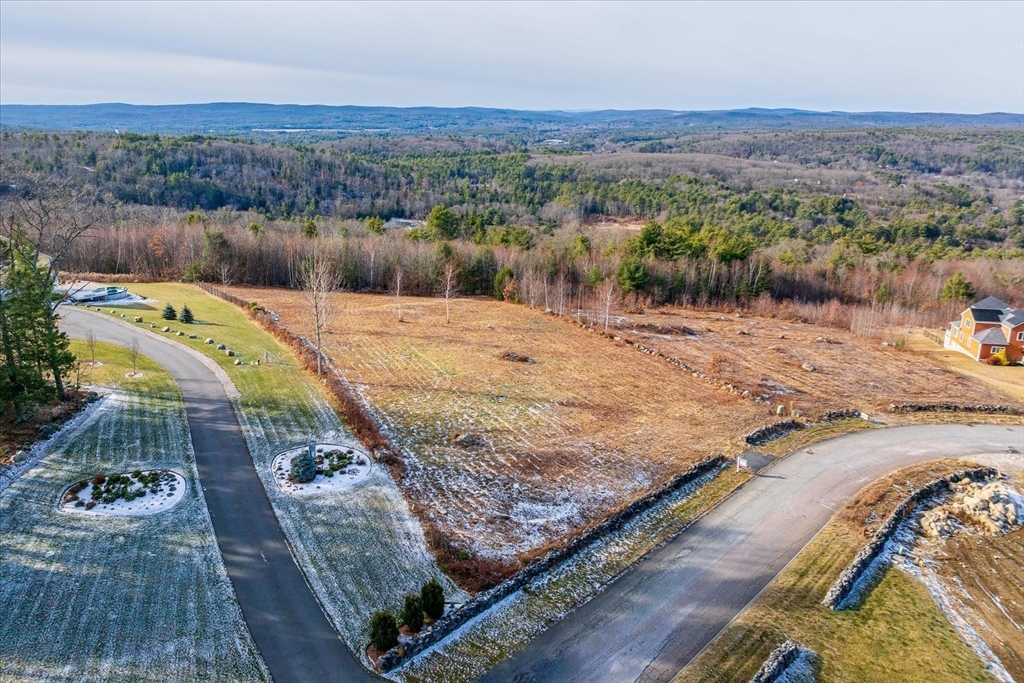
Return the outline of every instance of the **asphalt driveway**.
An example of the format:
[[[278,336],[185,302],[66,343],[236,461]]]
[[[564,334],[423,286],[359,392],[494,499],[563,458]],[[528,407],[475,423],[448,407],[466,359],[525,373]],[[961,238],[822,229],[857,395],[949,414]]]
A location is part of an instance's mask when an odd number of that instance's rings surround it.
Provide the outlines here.
[[[61,307],[62,329],[72,337],[83,339],[90,328],[97,340],[128,347],[133,337],[138,339],[141,353],[163,366],[176,379],[182,394],[201,483],[224,562],[244,618],[258,648],[277,683],[343,682],[380,680],[361,666],[331,625],[295,563],[249,453],[224,386],[212,370],[175,342],[158,338],[122,322],[77,308]]]

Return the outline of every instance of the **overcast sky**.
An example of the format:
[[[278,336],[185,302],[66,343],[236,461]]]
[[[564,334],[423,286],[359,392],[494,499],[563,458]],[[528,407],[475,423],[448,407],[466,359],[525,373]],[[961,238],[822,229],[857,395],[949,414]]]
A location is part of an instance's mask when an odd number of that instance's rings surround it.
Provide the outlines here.
[[[26,3],[0,2],[0,102],[50,104],[117,102],[148,104],[235,101],[311,104],[477,106],[525,109],[709,109],[771,107],[858,111],[1024,112],[1024,2],[684,3],[371,3]]]

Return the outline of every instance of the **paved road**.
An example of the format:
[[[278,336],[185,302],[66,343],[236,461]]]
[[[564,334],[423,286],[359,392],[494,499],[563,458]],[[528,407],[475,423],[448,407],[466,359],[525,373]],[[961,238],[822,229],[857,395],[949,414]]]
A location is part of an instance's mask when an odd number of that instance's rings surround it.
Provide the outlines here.
[[[1008,455],[1011,448],[1024,451],[1024,427],[939,425],[872,430],[823,442],[788,457],[760,473],[726,501],[605,590],[486,675],[483,681],[548,682],[669,681],[692,660],[778,573],[830,519],[834,511],[861,487],[897,468],[927,460],[954,455],[1000,453],[1018,467],[1024,467],[1024,455]]]
[[[177,381],[184,400],[198,471],[220,550],[244,618],[258,648],[277,683],[374,681],[380,680],[361,667],[327,619],[293,559],[254,466],[225,390],[211,369],[171,341],[154,338],[99,314],[64,307],[62,328],[69,336],[82,339],[91,328],[97,340],[127,347],[136,336],[142,353],[164,367]]]

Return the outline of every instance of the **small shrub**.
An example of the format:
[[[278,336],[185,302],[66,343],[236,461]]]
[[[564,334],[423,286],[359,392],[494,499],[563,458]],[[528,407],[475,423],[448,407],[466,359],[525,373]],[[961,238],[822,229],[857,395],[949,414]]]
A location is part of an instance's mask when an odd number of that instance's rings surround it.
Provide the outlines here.
[[[444,608],[444,593],[443,588],[437,580],[432,579],[422,586],[420,595],[422,603],[423,610],[431,619],[436,620],[440,618],[443,614]]]
[[[402,623],[408,627],[414,633],[419,632],[422,628],[424,621],[423,610],[423,602],[420,596],[414,594],[405,596],[403,610],[401,614]]]
[[[370,643],[379,652],[385,652],[398,643],[398,626],[394,617],[388,611],[384,610],[373,613],[370,622]]]
[[[991,364],[998,366],[1008,366],[1010,363],[1010,361],[1005,350],[1004,350],[994,354],[990,355]]]
[[[161,316],[164,320],[176,320],[177,316],[177,312],[169,302],[165,306],[162,311]]]
[[[253,312],[260,312],[265,310],[264,307],[259,304],[255,301],[251,301],[248,305],[249,310]]]
[[[106,473],[99,473],[94,476],[92,480],[91,479],[93,485],[98,487],[104,484],[106,480]]]
[[[290,478],[297,483],[306,483],[311,482],[315,478],[317,469],[315,459],[306,451],[304,451],[291,459]]]
[[[193,314],[187,305],[183,305],[183,306],[178,318],[182,323],[187,324],[191,324],[194,322],[194,318]]]
[[[143,476],[141,470],[135,470],[131,473],[131,477],[135,479],[139,479]]]
[[[85,504],[85,509],[90,510],[94,507],[95,507],[96,503],[95,501],[90,501]]]

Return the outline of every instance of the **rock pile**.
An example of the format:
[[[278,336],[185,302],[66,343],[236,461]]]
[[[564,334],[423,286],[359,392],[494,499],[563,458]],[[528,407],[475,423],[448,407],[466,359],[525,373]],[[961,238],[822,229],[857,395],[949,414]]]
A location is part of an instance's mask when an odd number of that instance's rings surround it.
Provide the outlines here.
[[[1022,500],[1001,480],[995,479],[984,482],[974,482],[965,477],[949,483],[948,487],[952,494],[951,499],[945,504],[922,515],[921,526],[928,536],[948,536],[953,534],[962,522],[968,522],[990,534],[999,534],[1006,533],[1024,522],[1024,509],[1018,510],[1015,500]]]

